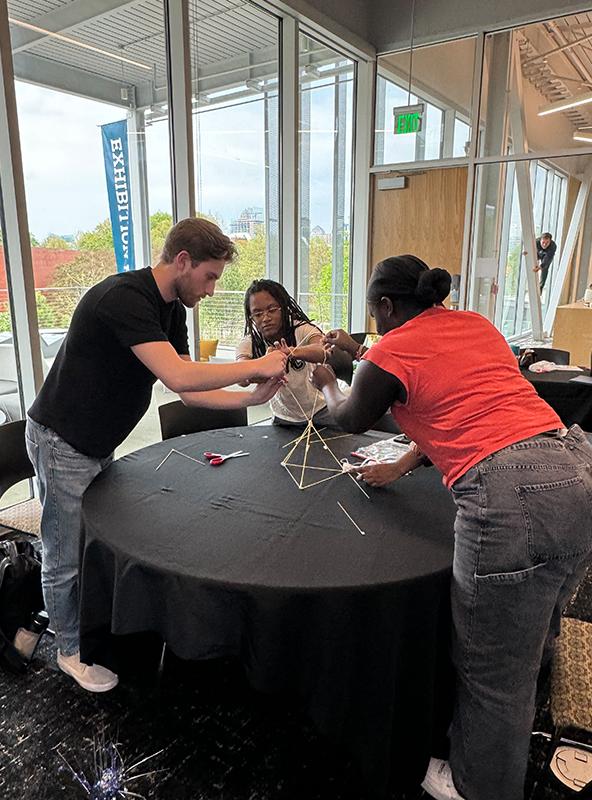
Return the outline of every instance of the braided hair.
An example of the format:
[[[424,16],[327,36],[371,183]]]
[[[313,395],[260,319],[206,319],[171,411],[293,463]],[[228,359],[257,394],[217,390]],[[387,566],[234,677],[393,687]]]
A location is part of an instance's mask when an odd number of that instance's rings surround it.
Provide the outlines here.
[[[418,257],[411,255],[403,255],[387,258],[380,262],[374,267],[367,291],[367,298],[369,302],[378,303],[382,296],[424,310],[436,304],[440,304],[449,295],[451,283],[451,275],[447,270],[440,268],[430,268]]]
[[[269,293],[277,302],[281,310],[282,321],[280,338],[284,338],[290,347],[296,346],[295,330],[300,324],[312,322],[302,309],[281,284],[270,279],[259,279],[253,281],[246,291],[244,300],[245,326],[244,334],[251,337],[253,359],[265,355],[267,348],[267,343],[251,319],[250,304],[250,298],[257,293],[264,291]]]

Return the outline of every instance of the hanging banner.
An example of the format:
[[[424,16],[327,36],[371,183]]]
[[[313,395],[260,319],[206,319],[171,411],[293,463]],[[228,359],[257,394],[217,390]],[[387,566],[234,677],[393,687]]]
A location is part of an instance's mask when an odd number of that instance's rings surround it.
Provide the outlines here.
[[[128,153],[127,120],[123,120],[101,126],[106,177],[112,232],[118,273],[135,269],[133,228],[131,206],[130,171]]]

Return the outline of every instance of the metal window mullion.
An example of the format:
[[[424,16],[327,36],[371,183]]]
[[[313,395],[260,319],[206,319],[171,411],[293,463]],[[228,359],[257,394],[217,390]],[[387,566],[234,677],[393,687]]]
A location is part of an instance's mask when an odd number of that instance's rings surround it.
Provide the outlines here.
[[[134,229],[135,269],[139,269],[151,264],[150,218],[148,200],[148,189],[145,124],[144,119],[144,112],[133,108],[128,114],[128,144],[130,159],[132,210]]]
[[[175,222],[185,218],[195,216],[195,192],[192,117],[191,58],[189,19],[189,0],[165,0],[165,29],[168,89],[169,123],[171,154],[171,170],[173,218]],[[199,313],[197,304],[192,313],[188,313],[187,322],[190,350],[193,359],[199,351]]]
[[[485,40],[484,34],[480,33],[476,39],[471,104],[472,102],[471,133],[468,156],[467,181],[462,249],[461,254],[461,275],[459,289],[459,309],[465,309],[467,305],[469,288],[472,230],[475,213],[476,168],[475,161],[477,151],[479,135],[480,106],[481,102]]]
[[[367,329],[366,287],[368,276],[370,229],[370,166],[372,162],[372,150],[373,106],[376,71],[376,63],[360,60],[356,64],[354,91],[354,108],[353,112],[354,126],[353,136],[354,148],[352,197],[352,222],[350,228],[350,286],[349,290],[350,314],[350,329],[354,331],[363,331]]]
[[[347,85],[344,81],[344,75],[335,75],[334,102],[334,122],[335,128],[333,162],[333,198],[332,221],[332,292],[331,327],[342,327],[348,323],[343,318],[344,268],[344,237],[345,197],[346,193],[345,172],[346,167]]]
[[[23,170],[20,143],[9,26],[6,4],[0,4],[0,211],[3,215],[3,231],[7,270],[8,288],[17,367],[21,382],[21,403],[26,408],[32,403],[43,381],[43,370],[36,307],[34,277],[30,244]]]
[[[297,296],[298,248],[299,189],[298,184],[298,138],[299,120],[298,97],[298,49],[299,34],[298,23],[293,18],[286,16],[281,19],[280,90],[280,257],[281,281],[290,295]]]

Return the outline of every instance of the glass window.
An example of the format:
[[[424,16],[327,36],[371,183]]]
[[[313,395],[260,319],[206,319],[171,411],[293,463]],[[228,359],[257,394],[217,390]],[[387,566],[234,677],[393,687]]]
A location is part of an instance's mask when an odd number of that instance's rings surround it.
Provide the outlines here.
[[[347,326],[350,264],[351,181],[352,177],[353,135],[354,62],[309,36],[301,35],[299,48],[300,82],[299,180],[300,184],[298,301],[309,316],[324,329],[339,326]]]
[[[22,3],[11,10],[11,34],[14,47],[20,48],[15,61],[16,92],[40,336],[45,371],[49,369],[66,334],[76,304],[89,287],[118,270],[140,268],[152,264],[172,222],[171,209],[169,139],[166,117],[166,57],[162,0],[155,0],[149,7],[127,4],[86,20],[68,31],[66,39],[32,33],[20,25]],[[121,453],[161,439],[155,405],[122,447]],[[111,135],[112,169],[120,170],[122,161],[114,159],[127,148],[127,172],[114,174],[113,191],[107,189],[107,163],[101,126],[122,123]]]
[[[466,156],[471,134],[470,123],[475,39],[468,38],[440,44],[415,48],[412,53],[408,50],[379,57],[376,93],[375,135],[374,161],[376,165]],[[419,105],[422,124],[408,124],[405,117],[405,108]]]
[[[214,13],[204,4],[192,3],[190,7],[191,63],[193,86],[193,123],[197,213],[213,220],[234,240],[239,255],[234,263],[225,270],[214,295],[200,303],[200,335],[203,339],[218,340],[219,353],[234,358],[234,348],[244,333],[244,292],[254,279],[269,277],[279,281],[279,159],[278,50],[279,22],[275,16],[247,2],[230,7],[223,13]]]
[[[489,317],[508,338],[529,334],[532,328],[530,302],[527,286],[527,270],[536,265],[536,254],[529,254],[524,240],[516,162],[481,165],[477,167],[476,196],[476,211],[472,242],[470,298],[469,307]],[[573,157],[531,162],[529,167],[535,237],[548,232],[557,246],[541,296],[542,310],[545,315],[557,275],[568,228],[572,220],[574,204],[566,211],[569,183],[577,190],[580,184],[581,158]]]
[[[573,147],[590,149],[592,142],[592,107],[590,47],[590,14],[578,14],[532,24],[517,29],[491,34],[486,37],[480,118],[482,122],[478,152],[483,156],[523,153],[551,152]],[[514,108],[521,109],[521,113],[511,113]]]

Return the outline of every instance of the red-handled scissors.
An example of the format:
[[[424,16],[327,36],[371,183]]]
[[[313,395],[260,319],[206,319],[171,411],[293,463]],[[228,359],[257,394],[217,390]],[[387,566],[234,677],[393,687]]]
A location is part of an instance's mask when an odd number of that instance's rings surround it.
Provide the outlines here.
[[[221,465],[225,460],[238,457],[250,455],[248,454],[250,453],[241,450],[228,454],[224,454],[209,452],[205,452],[204,455],[209,461],[210,465],[215,466]]]

